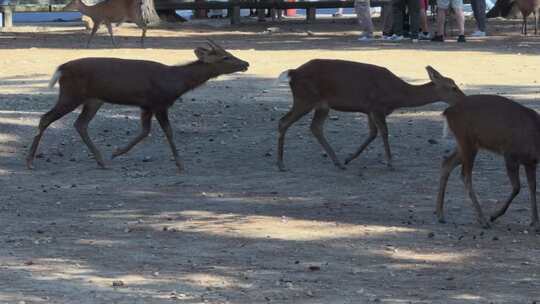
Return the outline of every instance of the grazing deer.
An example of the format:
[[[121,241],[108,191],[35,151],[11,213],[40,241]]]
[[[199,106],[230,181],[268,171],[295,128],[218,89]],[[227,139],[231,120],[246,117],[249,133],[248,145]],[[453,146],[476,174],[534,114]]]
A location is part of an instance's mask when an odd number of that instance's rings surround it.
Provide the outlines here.
[[[493,95],[471,95],[454,105],[446,109],[443,114],[457,142],[457,149],[447,158],[442,163],[439,191],[437,201],[436,213],[439,221],[444,222],[443,208],[446,185],[449,177],[454,168],[461,164],[462,168],[462,176],[466,190],[476,211],[477,220],[485,228],[489,227],[476,196],[472,184],[472,171],[476,155],[479,149],[484,149],[502,155],[505,161],[507,174],[512,185],[512,191],[501,208],[491,216],[490,220],[493,221],[504,214],[515,197],[520,191],[519,166],[524,165],[529,187],[532,218],[531,225],[540,230],[536,201],[536,169],[540,154],[540,117],[534,110],[530,109],[504,97]]]
[[[144,48],[144,37],[145,39],[148,24],[158,22],[159,18],[155,10],[153,0],[105,0],[96,4],[91,6],[84,4],[82,0],[73,0],[65,6],[63,10],[77,10],[92,19],[93,25],[91,33],[87,41],[86,47],[88,48],[93,37],[103,22],[106,25],[111,38],[112,44],[116,47],[112,29],[112,23],[119,25],[124,22],[132,22],[142,29],[141,44]]]
[[[34,139],[27,157],[27,168],[32,169],[32,163],[40,140],[45,130],[50,124],[83,105],[82,111],[74,125],[82,139],[94,156],[99,166],[105,169],[105,164],[100,152],[94,145],[88,135],[87,128],[89,123],[103,104],[108,103],[135,106],[141,107],[141,117],[142,129],[141,133],[124,147],[113,152],[113,158],[127,152],[150,133],[152,116],[155,115],[166,136],[173,154],[177,167],[181,172],[182,166],[173,139],[173,134],[168,117],[168,110],[181,95],[203,84],[208,80],[222,75],[247,70],[249,63],[235,57],[215,43],[210,41],[210,49],[199,47],[194,50],[198,60],[184,65],[170,66],[151,61],[110,58],[86,58],[74,60],[63,64],[58,67],[50,82],[49,87],[53,87],[58,80],[60,86],[59,97],[55,106],[41,117],[39,124],[39,132]]]
[[[384,67],[368,64],[339,60],[314,59],[295,69],[286,71],[281,74],[277,81],[288,79],[293,97],[293,105],[289,112],[279,120],[278,152],[277,165],[281,171],[285,171],[283,160],[283,153],[285,133],[290,126],[302,117],[314,109],[315,111],[311,125],[311,131],[338,168],[345,169],[326,140],[323,133],[323,126],[330,109],[347,112],[358,112],[368,114],[369,135],[355,153],[345,160],[345,165],[360,155],[364,150],[376,137],[379,131],[382,135],[388,168],[392,168],[392,159],[388,139],[388,130],[386,122],[386,117],[398,108],[409,107],[416,107],[440,101],[444,101],[450,104],[465,96],[452,79],[444,77],[431,67],[426,66],[431,82],[421,85],[410,85]]]

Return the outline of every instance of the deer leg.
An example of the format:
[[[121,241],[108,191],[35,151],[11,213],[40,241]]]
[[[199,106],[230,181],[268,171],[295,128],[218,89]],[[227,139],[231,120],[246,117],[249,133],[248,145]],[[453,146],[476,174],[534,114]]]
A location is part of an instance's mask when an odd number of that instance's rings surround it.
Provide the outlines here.
[[[141,113],[141,122],[142,128],[141,133],[125,146],[126,147],[116,149],[112,154],[112,158],[114,158],[121,155],[126,153],[142,140],[149,135],[151,127],[151,121],[153,114],[151,111],[143,109]]]
[[[454,169],[461,164],[461,159],[458,151],[456,149],[452,154],[443,160],[441,167],[440,179],[438,196],[437,198],[436,213],[439,223],[445,223],[444,214],[444,198],[447,184],[449,177]]]
[[[535,29],[534,34],[537,35],[538,31],[538,20],[539,18],[538,13],[540,12],[536,11],[533,11],[533,13],[535,24]]]
[[[89,48],[90,44],[91,41],[97,31],[98,30],[101,23],[93,20],[93,27],[89,37],[87,41],[86,48]]]
[[[490,226],[488,222],[486,221],[479,203],[473,188],[472,181],[472,172],[474,161],[477,151],[472,148],[468,147],[465,149],[461,149],[460,152],[462,160],[462,173],[465,189],[471,200],[474,208],[475,208],[477,221],[480,223],[483,228],[489,228]]]
[[[93,143],[89,136],[87,131],[88,125],[104,102],[93,100],[84,104],[83,108],[81,113],[75,122],[74,126],[77,131],[86,145],[94,156],[95,160],[101,168],[105,169],[106,167],[100,152]]]
[[[318,108],[315,111],[310,128],[313,134],[324,149],[335,165],[337,167],[345,171],[346,167],[341,164],[332,148],[328,143],[324,136],[324,131],[323,129],[324,123],[329,113],[329,109],[326,105],[322,107]]]
[[[368,119],[369,133],[368,137],[357,150],[355,153],[348,157],[345,161],[345,165],[346,165],[359,156],[365,149],[376,137],[378,132],[376,124],[374,122],[373,118],[368,113]]]
[[[303,105],[301,107],[298,103],[293,105],[292,109],[285,115],[280,119],[278,127],[279,134],[278,139],[278,150],[277,165],[280,171],[286,171],[283,163],[284,145],[285,134],[289,127],[310,111],[311,111],[311,107]]]
[[[34,138],[32,144],[26,159],[27,169],[33,169],[33,160],[35,156],[40,140],[46,128],[51,124],[62,117],[76,109],[79,104],[70,104],[66,102],[62,102],[60,101],[49,111],[42,116],[39,123],[39,130],[38,134]]]
[[[530,201],[531,205],[531,224],[535,229],[536,231],[540,231],[540,223],[538,215],[538,211],[536,201],[536,172],[537,164],[535,163],[533,164],[529,164],[525,165],[525,169],[529,188]]]
[[[385,155],[387,163],[387,167],[391,169],[393,169],[392,161],[392,157],[389,144],[388,135],[388,130],[385,115],[380,113],[372,113],[374,121],[377,127],[377,128],[381,133],[381,134],[383,141],[385,151]]]
[[[146,31],[147,31],[146,27],[142,27],[142,34],[140,42],[141,43],[141,47],[144,48],[144,40],[146,35]]]
[[[505,157],[506,170],[512,186],[512,191],[510,195],[504,203],[501,208],[491,215],[490,220],[492,222],[494,221],[505,213],[513,200],[516,197],[520,190],[519,169],[519,163],[515,160],[509,157]]]
[[[172,152],[177,167],[180,172],[183,170],[183,167],[174,142],[173,135],[173,131],[169,121],[167,110],[163,110],[163,111],[156,112],[156,118],[165,134]]]
[[[108,31],[111,38],[112,43],[114,47],[117,47],[113,34],[112,24],[110,22],[106,22],[106,26]]]

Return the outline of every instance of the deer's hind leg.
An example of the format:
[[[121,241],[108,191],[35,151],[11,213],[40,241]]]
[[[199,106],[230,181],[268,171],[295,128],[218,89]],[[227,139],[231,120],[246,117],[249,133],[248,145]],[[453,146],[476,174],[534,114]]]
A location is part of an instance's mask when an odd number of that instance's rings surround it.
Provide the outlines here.
[[[74,126],[77,131],[86,145],[94,156],[95,160],[101,168],[106,168],[103,158],[100,152],[97,148],[93,143],[89,136],[87,131],[89,123],[92,120],[99,109],[103,104],[103,102],[99,100],[88,100],[84,105],[81,113],[75,122]]]
[[[367,138],[357,150],[357,151],[350,156],[345,160],[345,165],[346,165],[359,156],[365,149],[376,137],[378,132],[377,127],[372,116],[368,114],[368,118],[369,134]]]
[[[112,158],[119,156],[126,153],[142,140],[148,136],[150,132],[151,128],[151,123],[153,112],[146,109],[142,109],[141,114],[141,124],[142,128],[140,134],[138,135],[124,147],[116,149],[112,154]]]
[[[516,197],[520,190],[519,167],[519,163],[514,159],[508,156],[505,156],[505,163],[508,176],[512,186],[512,192],[506,200],[500,209],[491,215],[490,220],[492,222],[494,221],[505,213],[513,200]]]
[[[332,160],[335,166],[345,171],[346,167],[341,164],[336,155],[334,151],[328,143],[324,135],[324,131],[323,129],[325,120],[328,116],[329,112],[329,108],[327,105],[323,105],[316,108],[312,121],[310,128],[313,134],[324,149],[328,155]]]

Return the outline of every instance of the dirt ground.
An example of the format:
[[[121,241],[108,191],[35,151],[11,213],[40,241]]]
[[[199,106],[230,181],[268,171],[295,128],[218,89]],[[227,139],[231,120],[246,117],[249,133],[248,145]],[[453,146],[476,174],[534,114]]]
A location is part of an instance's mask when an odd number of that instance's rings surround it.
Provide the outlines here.
[[[335,168],[310,133],[308,116],[289,129],[284,160],[290,171],[279,173],[275,165],[278,120],[292,104],[289,88],[272,84],[282,70],[296,67],[313,58],[339,58],[383,65],[412,83],[428,82],[424,67],[429,64],[457,82],[467,94],[494,93],[508,96],[539,111],[540,37],[520,37],[517,21],[491,22],[492,36],[458,44],[453,41],[444,44],[418,43],[357,42],[357,29],[350,19],[337,22],[322,20],[310,25],[297,21],[231,26],[198,22],[149,30],[146,50],[137,46],[138,29],[127,25],[115,30],[121,47],[114,49],[103,31],[90,49],[83,48],[87,36],[80,24],[25,26],[0,32],[0,303],[480,303],[535,303],[540,300],[540,236],[531,231],[528,194],[526,185],[506,215],[486,231],[475,223],[473,211],[456,171],[449,184],[446,209],[448,224],[438,224],[433,213],[441,158],[453,144],[441,139],[443,103],[395,112],[388,119],[396,170],[391,172],[385,166],[380,138],[344,172]],[[72,126],[77,114],[73,112],[49,128],[42,141],[33,172],[26,169],[23,161],[41,115],[52,107],[58,91],[45,88],[54,68],[67,60],[89,56],[140,58],[173,64],[194,60],[193,50],[209,36],[251,65],[249,71],[219,78],[186,95],[170,110],[177,143],[187,170],[178,175],[161,129],[154,123],[152,135],[126,155],[108,162],[109,170],[99,170]],[[114,147],[123,145],[139,131],[138,108],[105,105],[90,126],[90,134],[105,155],[110,155]],[[511,191],[500,157],[482,152],[476,164],[474,182],[487,214]],[[327,138],[342,160],[356,149],[367,135],[366,115],[332,112],[326,127]],[[280,31],[265,35],[266,27],[278,27]]]

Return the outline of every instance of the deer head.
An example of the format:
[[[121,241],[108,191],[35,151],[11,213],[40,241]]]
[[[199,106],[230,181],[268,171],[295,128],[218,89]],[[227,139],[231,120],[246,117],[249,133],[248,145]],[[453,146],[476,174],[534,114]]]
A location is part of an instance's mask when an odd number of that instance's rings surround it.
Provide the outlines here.
[[[440,73],[430,66],[427,66],[426,69],[428,73],[430,79],[435,86],[438,95],[441,100],[451,105],[455,104],[461,100],[466,96],[455,83],[452,79],[442,76]]]
[[[195,54],[199,60],[203,62],[213,66],[222,74],[227,74],[236,72],[241,71],[245,71],[249,68],[249,63],[238,58],[233,55],[211,40],[207,40],[210,48],[199,47],[194,50]]]

